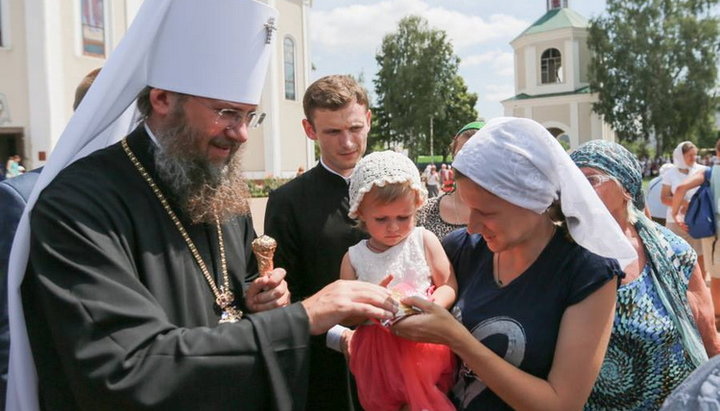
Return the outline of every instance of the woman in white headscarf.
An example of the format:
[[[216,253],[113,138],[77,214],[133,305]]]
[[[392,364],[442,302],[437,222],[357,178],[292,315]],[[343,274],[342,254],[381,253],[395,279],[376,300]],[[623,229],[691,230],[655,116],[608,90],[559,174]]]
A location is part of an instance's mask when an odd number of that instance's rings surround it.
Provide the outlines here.
[[[701,240],[691,237],[676,221],[670,209],[673,202],[673,197],[679,185],[685,181],[688,177],[693,175],[700,171],[704,171],[707,167],[697,163],[696,158],[698,151],[697,147],[690,141],[685,141],[678,144],[673,153],[673,166],[662,175],[662,186],[661,197],[662,203],[668,206],[666,214],[666,227],[689,243],[697,254],[699,266],[704,269],[703,250]],[[684,215],[684,211],[692,196],[698,189],[693,189],[685,193],[681,208],[681,214]]]
[[[542,405],[549,409],[580,409],[587,399],[600,368],[611,331],[617,284],[623,268],[638,257],[580,170],[572,162],[560,144],[539,124],[529,119],[501,118],[490,121],[467,142],[454,161],[460,198],[471,210],[467,231],[459,230],[447,235],[443,244],[456,272],[459,287],[458,300],[453,312],[459,321],[454,321],[450,313],[434,304],[417,298],[403,300],[424,312],[398,322],[393,331],[405,338],[449,345],[463,362],[452,397],[460,410],[497,409],[527,409]]]

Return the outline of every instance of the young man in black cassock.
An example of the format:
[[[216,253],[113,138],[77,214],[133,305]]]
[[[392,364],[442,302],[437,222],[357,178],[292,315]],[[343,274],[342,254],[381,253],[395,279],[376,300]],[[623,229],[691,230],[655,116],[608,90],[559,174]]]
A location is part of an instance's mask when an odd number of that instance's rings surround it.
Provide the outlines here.
[[[321,334],[348,315],[364,315],[388,319],[397,308],[387,290],[371,285],[361,288],[349,282],[337,282],[292,305],[281,267],[260,278],[250,244],[255,236],[247,205],[247,190],[240,175],[239,147],[248,139],[248,130],[264,117],[255,113],[266,71],[275,11],[262,3],[236,0],[199,3],[195,0],[159,0],[142,8],[136,18],[150,24],[134,24],[125,38],[152,42],[147,61],[135,60],[141,81],[149,85],[138,94],[138,107],[146,120],[123,141],[83,157],[63,169],[41,193],[31,212],[30,267],[21,288],[27,329],[39,381],[37,394],[33,382],[20,386],[33,367],[16,359],[24,356],[21,337],[10,371],[9,409],[76,409],[301,410],[306,396],[309,335]],[[71,133],[127,107],[127,89],[139,82],[122,83],[127,61],[110,58],[87,97],[89,102],[78,111],[58,143],[82,145],[95,142],[97,134],[75,136]],[[158,27],[156,43],[132,31]],[[107,108],[99,103],[103,97],[123,107]],[[11,335],[22,335],[25,329],[14,328]],[[232,43],[212,41],[217,39],[236,38]],[[211,57],[223,64],[208,64]],[[45,171],[55,169],[51,160]],[[69,161],[59,154],[57,162]]]
[[[278,239],[275,264],[287,269],[287,281],[294,301],[299,301],[339,278],[340,262],[348,248],[367,236],[354,227],[354,223],[348,216],[348,180],[356,164],[365,152],[371,117],[366,91],[350,76],[333,75],[319,79],[308,88],[304,96],[303,105],[306,118],[302,123],[305,134],[320,145],[321,159],[315,167],[271,193],[267,206],[264,225],[267,234]],[[308,394],[308,410],[333,410],[360,409],[357,401],[353,400],[345,358],[341,353],[327,347],[325,335],[311,338],[310,384]],[[333,329],[335,333],[343,334],[343,330]]]

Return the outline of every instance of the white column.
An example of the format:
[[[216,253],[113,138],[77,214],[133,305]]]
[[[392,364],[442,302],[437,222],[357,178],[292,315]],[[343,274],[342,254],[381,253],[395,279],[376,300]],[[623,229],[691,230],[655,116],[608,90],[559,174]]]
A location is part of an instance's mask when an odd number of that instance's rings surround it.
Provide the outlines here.
[[[580,78],[580,66],[579,62],[580,56],[579,44],[577,40],[565,40],[564,47],[564,53],[563,57],[564,73],[566,77],[565,83],[571,86],[569,91],[573,91],[579,88]]]
[[[278,65],[278,60],[282,58],[283,52],[283,36],[281,30],[277,29],[273,34],[273,42],[274,50],[271,54],[268,76],[266,83],[268,87],[268,99],[266,109],[269,118],[263,130],[264,134],[264,142],[265,174],[269,174],[273,176],[280,176],[281,168],[280,134],[281,130],[280,121],[280,117],[281,113],[279,99],[280,91],[278,85],[280,81]],[[268,5],[272,7],[276,7],[276,0],[269,0]],[[277,20],[276,24],[279,28],[281,23]],[[283,18],[280,15],[278,19]]]
[[[579,140],[579,118],[578,102],[573,102],[569,104],[570,116],[570,134],[569,132],[571,150],[578,147],[580,143]]]
[[[602,122],[600,116],[594,112],[591,112],[590,121],[591,130],[591,134],[590,139],[604,139],[604,135],[602,128]]]
[[[302,6],[302,30],[303,42],[302,46],[303,52],[303,88],[302,92],[298,87],[298,99],[302,100],[304,94],[304,90],[310,85],[310,75],[311,67],[309,34],[308,32],[309,22],[308,1],[303,1]],[[307,170],[314,165],[316,161],[315,156],[315,142],[306,137],[306,160],[305,169]],[[302,130],[301,134],[305,134]]]
[[[62,43],[60,15],[60,6],[65,3],[55,0],[27,0],[25,4],[25,20],[27,45],[29,124],[25,137],[26,156],[32,160],[32,168],[41,165],[36,155],[40,151],[45,151],[49,154],[54,146],[67,121],[65,115],[66,109],[63,97],[65,85],[62,58]]]
[[[536,48],[533,46],[527,46],[525,49],[525,67],[524,67],[526,83],[526,89],[529,94],[534,95],[538,94],[538,60],[536,54]]]

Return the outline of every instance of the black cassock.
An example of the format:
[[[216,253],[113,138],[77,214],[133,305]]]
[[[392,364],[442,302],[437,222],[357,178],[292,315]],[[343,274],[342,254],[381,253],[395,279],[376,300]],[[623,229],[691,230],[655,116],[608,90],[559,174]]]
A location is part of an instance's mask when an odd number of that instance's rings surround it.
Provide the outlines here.
[[[287,269],[287,281],[293,300],[298,301],[315,293],[326,285],[338,279],[341,261],[348,248],[368,236],[354,227],[355,223],[348,216],[348,186],[343,178],[328,171],[318,163],[314,168],[275,190],[269,197],[265,218],[265,232],[277,240],[278,246],[275,256],[275,265]],[[310,386],[307,400],[308,410],[343,410],[351,408],[351,394],[348,388],[348,372],[343,355],[325,347],[325,335],[311,338]]]
[[[31,215],[31,266],[22,287],[25,315],[40,382],[41,403],[45,409],[119,410],[123,409],[230,410],[302,409],[306,396],[309,330],[306,313],[300,304],[247,316],[237,323],[217,325],[220,313],[214,302],[214,296],[178,230],[118,143],[71,164],[43,191]],[[222,226],[229,273],[239,306],[244,311],[242,285],[258,272],[250,244],[255,236],[250,216],[236,217]],[[222,283],[216,228],[209,224],[192,224],[173,206],[218,284]],[[142,125],[128,137],[130,147],[172,203],[172,196],[155,174],[151,151],[155,148]]]

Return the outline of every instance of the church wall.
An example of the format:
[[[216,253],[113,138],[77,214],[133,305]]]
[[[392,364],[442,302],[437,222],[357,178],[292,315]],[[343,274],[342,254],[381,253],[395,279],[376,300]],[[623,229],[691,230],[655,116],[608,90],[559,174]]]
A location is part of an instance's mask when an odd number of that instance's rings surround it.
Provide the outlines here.
[[[571,91],[572,86],[569,82],[569,78],[573,76],[570,71],[569,62],[572,58],[572,55],[566,46],[565,39],[559,38],[555,38],[548,40],[533,43],[535,51],[535,64],[529,66],[528,70],[534,70],[535,74],[535,80],[534,84],[528,84],[528,94],[535,95]],[[551,48],[555,48],[560,51],[562,60],[562,76],[563,82],[546,84],[542,84],[541,67],[541,59],[542,53]]]
[[[305,44],[309,42],[304,39],[305,33],[303,29],[303,0],[288,0],[277,4],[281,14],[287,21],[286,32],[278,39],[281,45],[286,34],[294,41],[295,49],[295,100],[285,99],[284,86],[284,65],[280,64],[278,83],[283,85],[280,89],[280,110],[283,114],[282,119],[281,151],[280,173],[294,176],[300,164],[307,169],[308,160],[306,151],[307,139],[302,129],[301,122],[304,117],[302,106],[302,99],[304,92],[308,86],[306,77],[303,73],[310,72],[303,57],[305,53]],[[294,16],[289,18],[284,16]]]
[[[591,54],[586,44],[587,38],[583,38],[579,40],[580,45],[579,52],[579,62],[585,62],[585,64],[580,64],[580,77],[579,81],[582,83],[589,83],[589,79],[588,75],[589,69],[589,65],[591,61]]]
[[[8,6],[2,10],[10,13],[10,18],[5,20],[9,25],[9,29],[3,33],[7,47],[0,47],[0,66],[2,70],[0,77],[0,93],[5,96],[5,102],[9,111],[9,122],[0,125],[0,127],[27,127],[29,119],[28,80],[27,60],[25,35],[26,27],[23,0],[0,0],[3,6]],[[3,164],[8,159],[2,159]]]
[[[570,125],[571,123],[570,112],[567,104],[556,104],[550,105],[534,106],[532,110],[533,114],[533,119],[541,123],[552,121]],[[571,130],[563,130],[568,134],[570,134]]]
[[[515,72],[515,88],[516,94],[523,92],[527,86],[526,79],[525,66],[525,58],[524,54],[525,50],[524,48],[519,50],[515,50],[514,56],[515,58],[514,62],[515,62],[514,68]]]
[[[304,8],[302,0],[276,0],[267,3],[279,10],[278,28],[274,34],[273,52],[260,106],[268,115],[261,128],[251,131],[243,160],[243,167],[248,177],[254,179],[260,179],[271,176],[294,176],[299,165],[307,168],[309,161],[307,157],[307,140],[301,126],[301,121],[304,117],[302,106],[302,97],[307,85],[307,73],[309,69],[306,64],[305,33],[303,12]],[[295,51],[295,100],[285,99],[284,76],[283,42],[286,36],[294,41]]]
[[[0,0],[4,14],[4,37],[8,47],[0,47],[0,94],[5,96],[11,120],[0,125],[0,130],[21,130],[24,136],[25,163],[30,169],[44,164],[39,159],[39,152],[44,152],[48,158],[62,131],[72,115],[72,106],[76,84],[91,70],[104,64],[106,58],[83,55],[82,48],[81,10],[79,1],[44,1]],[[279,9],[280,17],[274,39],[274,71],[269,72],[260,105],[268,114],[263,127],[250,131],[250,141],[245,149],[244,158],[248,167],[260,178],[270,174],[294,174],[299,164],[306,166],[313,161],[312,145],[308,144],[300,125],[303,116],[301,100],[309,76],[307,42],[307,13],[311,3],[307,0],[268,0],[264,2]],[[106,56],[110,54],[121,40],[143,0],[105,1]],[[283,34],[290,34],[295,41],[296,55],[296,101],[285,100],[282,53]],[[267,134],[271,127],[266,127],[271,117],[275,119],[272,136]],[[268,147],[267,141],[277,144]],[[272,102],[269,96],[276,96]]]
[[[60,34],[63,50],[63,68],[65,81],[63,85],[63,112],[64,123],[68,122],[73,113],[72,106],[74,99],[76,87],[88,72],[104,65],[107,57],[88,56],[82,53],[81,13],[79,1],[74,1],[72,7],[65,7],[61,10],[62,15],[61,20],[66,23],[62,24],[62,30]],[[110,54],[117,46],[124,34],[128,25],[125,2],[106,2],[105,35],[106,56]],[[53,137],[53,147],[57,140],[59,134]]]
[[[587,102],[578,103],[578,132],[579,130],[578,138],[578,142],[581,144],[592,139],[596,139],[601,138],[601,135],[597,135],[593,133],[591,121],[592,113],[591,103]]]

